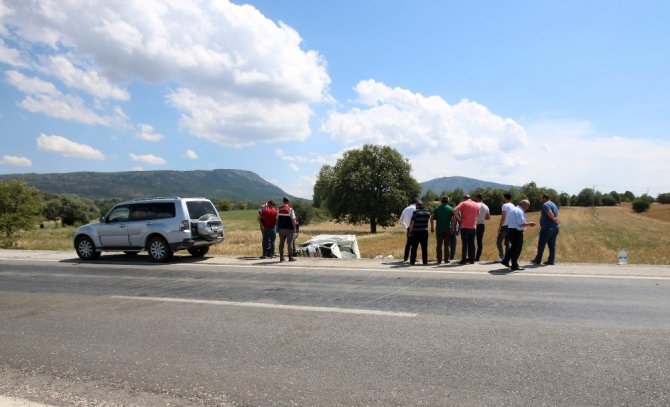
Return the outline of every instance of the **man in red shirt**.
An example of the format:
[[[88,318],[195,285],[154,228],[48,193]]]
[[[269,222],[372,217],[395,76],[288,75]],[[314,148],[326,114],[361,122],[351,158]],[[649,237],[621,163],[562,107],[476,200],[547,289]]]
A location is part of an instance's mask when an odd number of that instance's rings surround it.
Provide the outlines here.
[[[461,223],[462,257],[459,264],[465,264],[467,263],[474,264],[475,258],[475,243],[477,219],[479,213],[480,207],[479,203],[471,200],[469,195],[465,195],[464,200],[454,208],[454,213]]]
[[[261,257],[262,259],[266,258],[270,258],[274,257],[276,234],[277,214],[277,210],[272,200],[270,200],[263,206],[259,212],[258,220],[262,234],[262,249],[263,253]]]

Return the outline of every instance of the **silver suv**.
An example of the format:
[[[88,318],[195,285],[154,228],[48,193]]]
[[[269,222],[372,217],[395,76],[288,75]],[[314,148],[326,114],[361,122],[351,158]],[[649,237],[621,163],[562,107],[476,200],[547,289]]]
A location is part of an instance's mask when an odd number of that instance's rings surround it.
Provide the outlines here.
[[[105,216],[101,216],[99,223],[91,223],[78,228],[73,239],[75,249],[80,259],[93,260],[98,258],[102,251],[122,251],[128,255],[134,255],[145,249],[155,262],[168,262],[175,251],[186,249],[193,257],[203,257],[208,251],[210,246],[223,241],[223,226],[216,209],[212,202],[204,198],[154,198],[128,201],[114,206]]]

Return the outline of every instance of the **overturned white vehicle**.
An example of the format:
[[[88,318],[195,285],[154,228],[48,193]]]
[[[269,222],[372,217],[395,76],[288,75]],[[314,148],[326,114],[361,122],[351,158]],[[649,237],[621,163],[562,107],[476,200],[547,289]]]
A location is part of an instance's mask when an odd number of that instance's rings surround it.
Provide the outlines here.
[[[319,235],[310,239],[296,247],[297,254],[300,256],[311,257],[333,258],[346,259],[359,259],[361,258],[357,240],[355,235]]]

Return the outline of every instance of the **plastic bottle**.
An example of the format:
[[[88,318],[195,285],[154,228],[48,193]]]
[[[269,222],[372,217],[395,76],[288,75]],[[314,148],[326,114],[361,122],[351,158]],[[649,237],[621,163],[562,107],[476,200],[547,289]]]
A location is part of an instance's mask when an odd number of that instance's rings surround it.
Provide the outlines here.
[[[624,248],[622,249],[621,249],[618,255],[618,264],[621,265],[625,265],[627,264],[628,256],[625,248]]]

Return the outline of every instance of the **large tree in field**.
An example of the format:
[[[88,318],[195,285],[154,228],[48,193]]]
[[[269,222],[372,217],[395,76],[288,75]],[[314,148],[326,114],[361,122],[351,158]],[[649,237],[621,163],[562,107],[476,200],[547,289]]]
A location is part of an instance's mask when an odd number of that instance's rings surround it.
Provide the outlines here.
[[[349,150],[333,167],[326,165],[322,167],[314,189],[314,200],[318,205],[326,208],[337,221],[343,221],[353,224],[369,223],[371,233],[376,233],[378,225],[384,227],[393,225],[410,200],[417,197],[421,190],[420,186],[411,174],[411,165],[400,153],[391,147],[374,145],[364,145],[361,149]]]
[[[14,180],[0,182],[0,235],[1,237],[0,246],[7,248],[12,246],[19,233],[23,230],[27,230],[33,228],[39,222],[43,205],[43,199],[41,193],[35,188],[27,186],[25,182]]]

